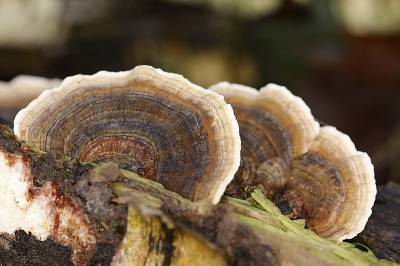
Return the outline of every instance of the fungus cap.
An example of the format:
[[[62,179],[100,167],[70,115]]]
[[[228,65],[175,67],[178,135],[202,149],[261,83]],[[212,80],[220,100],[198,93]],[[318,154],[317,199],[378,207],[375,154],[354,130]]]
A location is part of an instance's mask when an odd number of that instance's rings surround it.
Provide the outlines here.
[[[240,117],[242,115],[239,109],[247,108],[254,112],[261,110],[277,120],[282,130],[287,132],[292,156],[297,156],[306,152],[319,131],[319,123],[315,121],[310,109],[300,97],[295,96],[285,87],[274,84],[269,84],[259,90],[249,87],[237,84],[231,84],[227,82],[221,82],[210,87],[211,90],[223,95],[226,101],[233,106],[236,116]],[[246,123],[261,122],[250,120],[257,118],[245,116],[243,120],[238,119],[239,123],[249,121]]]
[[[232,180],[240,162],[240,141],[238,125],[230,105],[226,104],[221,96],[191,83],[180,75],[169,73],[147,66],[139,66],[130,71],[113,73],[102,71],[92,76],[78,75],[65,79],[59,87],[44,92],[26,108],[18,113],[14,122],[16,135],[41,150],[62,152],[68,156],[88,162],[98,162],[112,158],[121,160],[121,167],[134,171],[146,178],[160,182],[167,188],[193,200],[208,198],[216,205],[228,184]]]
[[[233,182],[228,186],[227,195],[242,198],[248,197],[252,189],[258,188],[281,209],[282,213],[294,219],[299,218],[305,218],[307,227],[321,236],[339,241],[353,237],[362,231],[371,213],[371,209],[375,200],[376,190],[373,167],[369,156],[365,153],[357,151],[354,144],[348,136],[330,126],[320,127],[311,114],[310,110],[300,98],[292,95],[286,88],[272,84],[267,85],[259,91],[245,86],[225,82],[212,86],[210,89],[224,95],[226,101],[232,105],[239,124],[242,141],[241,164]]]
[[[310,110],[301,98],[295,96],[288,90],[284,87],[273,84],[269,84],[259,90],[238,84],[231,84],[227,82],[222,82],[210,87],[211,90],[223,95],[227,103],[231,104],[233,108],[240,127],[240,134],[242,143],[241,158],[241,165],[233,183],[228,188],[227,195],[245,197],[250,195],[249,186],[252,184],[258,169],[264,162],[273,158],[281,158],[283,163],[288,163],[293,157],[306,153],[319,130],[319,125],[312,116]],[[243,196],[242,190],[246,191]]]
[[[18,107],[22,108],[29,104],[32,100],[38,97],[44,90],[53,88],[58,86],[61,84],[61,80],[57,79],[48,79],[41,77],[25,75],[19,75],[8,82],[4,82],[0,81],[0,105],[2,108],[7,107]]]
[[[369,157],[366,153],[357,151],[353,143],[349,137],[330,125],[321,128],[320,132],[312,144],[308,153],[294,159],[290,164],[291,176],[282,195],[278,196],[275,201],[278,206],[286,205],[292,216],[296,211],[301,218],[305,218],[307,227],[319,235],[333,240],[342,241],[353,237],[363,230],[368,219],[371,214],[376,194],[376,189],[373,166]]]

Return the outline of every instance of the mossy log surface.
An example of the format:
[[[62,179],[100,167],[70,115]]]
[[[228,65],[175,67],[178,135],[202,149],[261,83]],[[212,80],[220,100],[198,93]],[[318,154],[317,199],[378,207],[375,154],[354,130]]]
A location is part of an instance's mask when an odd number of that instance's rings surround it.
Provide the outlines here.
[[[122,206],[129,205],[127,232],[121,244],[116,248],[100,241],[93,255],[87,265],[109,265],[132,265],[132,258],[144,258],[145,265],[153,265],[154,259],[164,265],[203,265],[206,256],[215,265],[392,265],[389,261],[377,259],[373,254],[359,250],[354,245],[347,243],[339,243],[321,238],[309,230],[304,229],[304,221],[293,221],[281,214],[279,210],[258,191],[254,192],[251,199],[244,201],[224,196],[219,204],[215,205],[206,200],[193,202],[165,189],[162,185],[142,178],[134,173],[119,169],[114,162],[97,165],[88,165],[67,159],[60,160],[58,155],[45,154],[31,147],[26,152],[26,144],[17,139],[8,127],[0,126],[0,151],[11,156],[23,156],[35,162],[30,169],[33,174],[43,176],[37,181],[39,185],[50,180],[61,182],[60,176],[74,178],[85,176],[90,182],[107,178],[106,188],[113,190],[112,204]],[[63,246],[50,239],[43,242],[35,240],[33,236],[20,231],[13,237],[3,233],[0,238],[0,262],[6,265],[73,265],[70,260],[72,249],[67,246]],[[141,254],[137,253],[128,237],[139,233],[149,244]],[[67,181],[66,185],[60,185],[64,190],[65,197],[73,197],[76,183]],[[101,213],[107,213],[108,209],[100,208]],[[153,235],[145,234],[146,230],[150,230]],[[45,160],[46,164],[39,164],[40,160]],[[56,171],[58,178],[52,177]],[[92,221],[101,223],[101,219]],[[83,200],[74,203],[79,205]],[[109,175],[116,176],[110,179]]]

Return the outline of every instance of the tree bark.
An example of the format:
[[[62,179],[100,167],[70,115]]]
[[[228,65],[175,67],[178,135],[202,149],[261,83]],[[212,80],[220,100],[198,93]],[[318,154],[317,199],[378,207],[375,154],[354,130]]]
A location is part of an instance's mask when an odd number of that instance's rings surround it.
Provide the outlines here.
[[[388,184],[379,188],[372,214],[363,232],[358,235],[353,241],[355,242],[359,242],[369,247],[378,258],[385,259],[398,263],[400,263],[400,185],[390,181]]]

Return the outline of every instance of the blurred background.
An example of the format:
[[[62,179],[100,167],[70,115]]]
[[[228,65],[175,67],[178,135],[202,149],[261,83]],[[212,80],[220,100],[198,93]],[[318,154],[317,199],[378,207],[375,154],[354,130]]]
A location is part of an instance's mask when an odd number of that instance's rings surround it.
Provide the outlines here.
[[[7,82],[21,74],[63,79],[68,76],[78,74],[93,74],[101,70],[116,71],[128,70],[140,64],[146,64],[183,75],[191,81],[205,88],[220,81],[227,81],[259,88],[270,82],[285,86],[309,105],[315,117],[324,123],[335,126],[350,136],[358,149],[369,153],[375,166],[378,185],[391,180],[400,182],[400,0],[134,0],[0,0],[0,80]],[[0,122],[11,124],[15,113],[24,106],[9,107],[4,105],[0,107]]]

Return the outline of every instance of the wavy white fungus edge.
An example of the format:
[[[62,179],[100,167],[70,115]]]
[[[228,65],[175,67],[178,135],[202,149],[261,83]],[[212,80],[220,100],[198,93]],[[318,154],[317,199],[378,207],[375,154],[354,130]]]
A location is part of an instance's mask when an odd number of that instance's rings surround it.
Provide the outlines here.
[[[322,158],[330,163],[334,163],[338,164],[342,161],[348,160],[348,167],[351,167],[350,163],[359,165],[353,169],[361,171],[360,176],[365,176],[365,182],[356,187],[360,190],[351,192],[363,198],[357,204],[357,209],[352,208],[356,213],[351,220],[347,221],[345,229],[336,233],[328,238],[340,241],[352,238],[363,230],[371,214],[377,191],[376,189],[373,166],[369,156],[363,152],[357,151],[354,144],[349,136],[330,126],[320,128],[319,124],[313,117],[309,108],[300,97],[294,95],[285,87],[274,84],[269,84],[257,91],[256,89],[247,86],[225,82],[220,82],[210,87],[209,89],[218,93],[235,96],[240,102],[240,98],[255,99],[266,97],[270,100],[274,100],[277,94],[282,95],[281,99],[285,99],[285,105],[287,106],[295,102],[306,116],[309,121],[313,121],[311,124],[312,131],[315,135],[313,141],[308,145],[310,149],[302,151],[299,155],[303,153],[310,152],[318,153]],[[319,154],[318,150],[321,146],[325,146],[324,140],[332,143],[336,146],[336,150],[335,154]],[[365,203],[364,208],[359,208],[359,204]],[[347,191],[347,198],[350,196]],[[291,108],[285,108],[286,111]],[[324,135],[324,139],[320,138]]]
[[[350,216],[354,219],[346,221],[344,228],[328,238],[341,242],[345,239],[350,239],[363,231],[368,220],[372,213],[372,210],[377,192],[374,174],[374,168],[367,153],[358,151],[355,146],[350,137],[331,126],[323,126],[319,134],[314,141],[310,148],[309,152],[316,154],[329,163],[337,167],[339,171],[343,173],[348,167],[357,172],[348,177],[352,180],[342,180],[346,177],[341,176],[341,182],[346,181],[344,182],[345,198],[345,204],[343,208],[354,214]],[[359,199],[350,206],[347,200],[355,198]],[[351,192],[345,184],[354,181]],[[328,151],[326,147],[333,148],[333,150]],[[354,174],[358,177],[356,180]]]
[[[205,89],[192,83],[181,75],[173,73],[167,73],[160,69],[156,69],[150,66],[138,66],[129,71],[113,72],[101,71],[93,75],[82,75],[80,74],[66,78],[59,87],[52,89],[45,90],[38,98],[34,100],[25,108],[20,111],[16,116],[14,122],[14,130],[16,135],[20,137],[23,123],[38,114],[42,108],[48,108],[48,106],[41,106],[48,101],[44,100],[56,93],[61,93],[60,96],[68,95],[68,89],[77,85],[82,86],[95,83],[99,85],[106,84],[124,85],[125,81],[131,76],[140,75],[144,77],[154,79],[155,72],[162,76],[168,77],[162,81],[173,88],[192,88],[195,92],[202,93],[201,97],[193,98],[192,101],[206,104],[206,98],[214,98],[220,106],[217,109],[214,105],[214,110],[219,111],[223,111],[226,117],[214,116],[219,118],[218,126],[224,125],[221,129],[227,130],[231,131],[232,139],[226,139],[227,154],[234,157],[230,160],[227,160],[225,164],[230,164],[231,166],[227,171],[224,177],[219,180],[219,184],[215,186],[210,196],[211,202],[216,205],[222,196],[227,186],[233,179],[234,175],[239,167],[240,163],[240,151],[241,145],[240,141],[239,128],[231,105],[226,103],[223,97],[217,93]],[[174,85],[177,81],[181,86]],[[175,92],[178,94],[179,90]]]
[[[37,97],[41,94],[44,90],[53,88],[58,86],[61,84],[61,80],[57,79],[48,79],[43,77],[39,77],[26,75],[19,75],[8,82],[4,82],[0,81],[0,106],[5,107],[18,107],[24,106]]]

